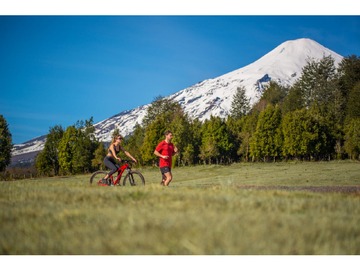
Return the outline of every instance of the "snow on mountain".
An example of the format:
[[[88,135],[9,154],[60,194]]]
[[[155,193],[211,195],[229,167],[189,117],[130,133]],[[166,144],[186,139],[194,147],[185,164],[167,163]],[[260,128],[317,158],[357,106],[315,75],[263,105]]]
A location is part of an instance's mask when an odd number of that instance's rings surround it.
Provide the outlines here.
[[[45,135],[33,139],[25,143],[21,144],[16,144],[14,147],[17,155],[24,154],[30,152],[40,151],[43,149],[45,140],[46,140],[46,135]],[[14,152],[13,153],[14,155]]]
[[[226,117],[230,111],[232,99],[238,87],[242,86],[245,87],[247,97],[250,98],[250,103],[253,104],[260,98],[264,89],[270,81],[274,81],[284,86],[291,86],[301,75],[302,69],[306,64],[309,59],[319,60],[325,56],[331,55],[334,59],[337,66],[344,57],[326,48],[320,44],[310,39],[303,38],[295,40],[286,41],[256,61],[244,67],[212,79],[205,80],[171,95],[166,97],[180,103],[183,107],[185,112],[192,118],[197,118],[201,121],[208,119],[212,116]],[[95,124],[95,136],[101,141],[109,141],[114,128],[118,128],[124,137],[132,133],[136,124],[141,124],[149,104],[131,110],[125,111]],[[13,156],[41,150],[45,142],[45,136],[32,140],[24,144],[14,146]]]
[[[104,120],[94,125],[95,129],[95,137],[101,141],[107,142],[111,141],[111,136],[114,129],[118,128],[122,135],[126,136],[132,133],[136,124],[141,124],[143,119],[146,114],[147,108],[150,104],[149,105],[141,106],[134,109],[122,112],[110,118]]]
[[[232,98],[238,87],[242,86],[246,88],[246,94],[252,105],[260,98],[263,91],[270,81],[274,81],[284,86],[291,86],[301,75],[302,69],[310,58],[317,60],[329,55],[333,57],[336,65],[341,62],[343,57],[312,40],[308,39],[300,39],[285,42],[280,45],[256,61],[244,67],[213,79],[206,80],[176,93],[168,97],[177,101],[184,106],[186,112],[192,117],[196,117],[201,120],[209,119],[211,115],[215,116],[224,117],[228,114],[231,107]]]

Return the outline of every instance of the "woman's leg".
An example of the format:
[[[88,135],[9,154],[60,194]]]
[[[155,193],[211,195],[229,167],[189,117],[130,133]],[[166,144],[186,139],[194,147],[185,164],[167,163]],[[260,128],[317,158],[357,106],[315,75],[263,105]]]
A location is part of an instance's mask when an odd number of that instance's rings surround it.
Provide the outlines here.
[[[110,171],[104,178],[104,180],[106,180],[113,174],[117,171],[118,167],[116,164],[117,163],[112,162],[109,158],[105,157],[104,160],[104,162],[105,166],[109,168],[110,170]]]

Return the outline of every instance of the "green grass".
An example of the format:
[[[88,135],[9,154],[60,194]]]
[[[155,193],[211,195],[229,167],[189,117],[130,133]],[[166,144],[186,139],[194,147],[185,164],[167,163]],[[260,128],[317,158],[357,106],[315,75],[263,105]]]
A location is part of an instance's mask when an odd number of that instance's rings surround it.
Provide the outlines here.
[[[147,183],[145,187],[102,187],[89,185],[89,175],[6,182],[0,182],[0,254],[194,254],[226,254],[230,255],[261,254],[328,254],[360,254],[360,192],[317,192],[294,190],[277,190],[276,186],[296,187],[331,186],[360,186],[360,164],[356,162],[337,162],[295,163],[244,163],[227,166],[202,166],[179,168],[173,170],[174,179],[169,188],[160,186],[160,174],[157,168],[141,169]],[[268,190],[259,190],[255,187],[275,187]]]

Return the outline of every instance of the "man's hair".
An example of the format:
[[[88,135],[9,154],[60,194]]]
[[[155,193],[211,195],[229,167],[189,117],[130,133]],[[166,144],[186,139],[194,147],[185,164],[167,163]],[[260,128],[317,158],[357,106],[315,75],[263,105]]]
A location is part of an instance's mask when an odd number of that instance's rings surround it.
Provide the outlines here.
[[[166,130],[164,133],[165,137],[166,136],[171,133],[173,133],[169,130]]]

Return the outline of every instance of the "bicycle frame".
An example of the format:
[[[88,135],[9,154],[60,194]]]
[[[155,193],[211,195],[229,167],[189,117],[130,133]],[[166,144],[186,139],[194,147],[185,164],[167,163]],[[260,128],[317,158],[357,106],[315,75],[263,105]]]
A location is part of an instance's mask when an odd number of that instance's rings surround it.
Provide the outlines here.
[[[125,164],[121,165],[117,170],[118,175],[117,176],[114,182],[114,178],[112,174],[110,177],[110,178],[112,182],[113,185],[117,185],[117,184],[121,185],[121,182],[120,182],[122,175],[123,174],[125,170],[130,170],[131,168],[129,163],[127,162],[129,161],[125,161],[124,160]]]
[[[93,173],[90,178],[90,184],[95,183],[96,183],[101,186],[117,185],[119,186],[124,185],[125,187],[126,183],[127,183],[132,186],[141,185],[145,185],[145,179],[143,175],[138,171],[136,170],[132,170],[131,161],[126,160],[122,160],[123,165],[119,166],[118,167],[114,174],[109,177],[107,181],[104,181],[104,177],[110,173],[106,171],[99,170]],[[126,171],[126,173],[122,185],[121,182],[122,174]],[[115,176],[116,171],[117,172],[117,176],[115,178]]]

